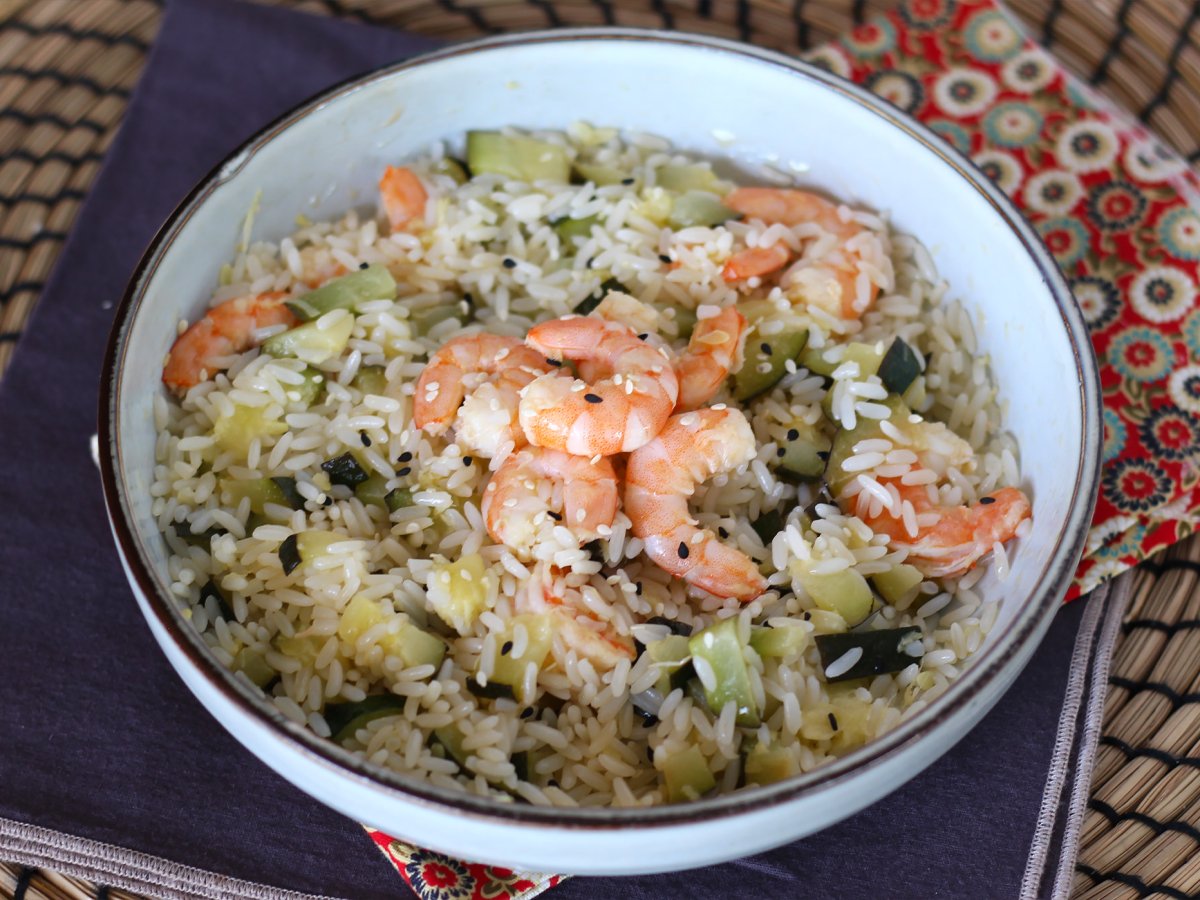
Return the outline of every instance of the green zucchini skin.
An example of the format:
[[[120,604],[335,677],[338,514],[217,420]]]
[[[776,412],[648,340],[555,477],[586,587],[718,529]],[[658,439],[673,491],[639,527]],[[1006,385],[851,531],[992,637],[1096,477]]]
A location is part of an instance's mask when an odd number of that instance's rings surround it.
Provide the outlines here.
[[[905,627],[873,631],[818,635],[814,639],[820,655],[822,667],[826,668],[854,648],[862,648],[862,656],[851,668],[837,676],[825,679],[832,683],[899,671],[920,660],[918,656],[909,655],[905,649],[921,636],[921,629],[914,627]]]
[[[921,365],[915,352],[904,340],[896,337],[880,363],[877,373],[885,387],[892,393],[903,394],[921,372]]]

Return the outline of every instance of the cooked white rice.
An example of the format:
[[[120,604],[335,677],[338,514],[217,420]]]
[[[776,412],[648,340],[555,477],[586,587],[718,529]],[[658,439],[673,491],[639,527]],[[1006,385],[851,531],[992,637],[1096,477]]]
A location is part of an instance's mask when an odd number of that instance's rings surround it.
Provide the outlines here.
[[[734,704],[710,711],[699,692],[678,688],[660,694],[650,653],[607,668],[580,653],[558,632],[544,666],[526,665],[513,692],[527,702],[483,696],[501,653],[521,657],[533,636],[512,621],[543,588],[564,600],[581,625],[647,645],[670,634],[657,616],[693,632],[735,615],[744,645],[753,626],[794,627],[815,635],[846,630],[842,617],[816,606],[794,573],[800,561],[816,573],[890,571],[905,558],[863,522],[888,512],[912,534],[926,522],[881,479],[935,485],[941,504],[966,504],[1017,479],[1017,447],[1005,434],[986,357],[977,352],[974,325],[916,239],[893,232],[883,217],[842,209],[861,223],[858,290],[879,287],[879,298],[860,321],[845,321],[802,301],[806,266],[836,250],[837,240],[814,223],[792,228],[746,221],[671,231],[655,211],[662,166],[691,162],[657,139],[573,125],[567,132],[534,135],[630,175],[631,184],[525,184],[482,174],[461,185],[433,170],[445,147],[412,164],[430,192],[429,231],[391,234],[372,209],[301,227],[280,242],[249,245],[224,271],[212,303],[268,290],[298,292],[366,263],[385,264],[399,282],[399,297],[363,306],[344,354],[323,364],[324,392],[311,407],[293,399],[305,364],[250,351],[227,360],[230,368],[176,398],[158,397],[154,511],[169,547],[171,590],[219,660],[263,688],[283,715],[328,737],[328,710],[382,693],[399,698],[394,711],[341,738],[372,763],[425,781],[505,800],[557,806],[646,805],[667,802],[662,770],[669,758],[695,747],[722,791],[739,789],[744,753],[755,744],[787,752],[795,772],[809,771],[885,732],[945,692],[996,620],[997,606],[974,592],[982,565],[962,578],[923,582],[905,601],[883,606],[859,629],[918,627],[913,662],[898,672],[846,683],[827,682],[859,661],[852,650],[825,667],[811,639],[797,656],[763,659],[746,645],[745,656],[761,724],[737,726]],[[919,411],[948,430],[919,456],[888,420],[847,459],[849,512],[822,502],[809,526],[801,519],[818,486],[780,481],[773,464],[791,423],[822,424],[825,380],[799,367],[745,409],[759,446],[753,463],[699,488],[691,506],[698,521],[761,562],[771,589],[746,606],[689,588],[646,560],[622,513],[594,556],[562,525],[549,529],[531,561],[492,543],[479,506],[489,475],[514,448],[502,445],[492,460],[475,458],[449,436],[432,438],[410,424],[415,383],[427,357],[451,336],[480,330],[521,337],[538,321],[568,314],[610,277],[660,312],[661,336],[681,349],[680,328],[699,307],[756,304],[761,336],[802,327],[832,365],[831,413],[846,428],[861,418],[887,419],[886,389],[842,356],[847,341],[888,343],[898,336],[920,352],[926,396]],[[483,611],[456,633],[432,609],[444,563],[476,554],[483,560]],[[720,277],[732,251],[779,241],[798,253],[791,296],[773,284],[737,289]],[[413,503],[390,514],[331,481],[319,463],[350,451],[385,487],[410,490]],[[230,501],[228,480],[294,477],[304,509]],[[405,667],[388,642],[411,625],[447,639],[443,664]],[[319,554],[285,575],[281,545],[307,531],[336,535]],[[248,408],[260,415],[258,434],[233,450],[217,424]],[[353,598],[375,602],[379,620],[350,640],[338,630]],[[568,247],[550,224],[564,215],[598,218],[589,236]],[[750,523],[771,509],[783,513],[785,527],[766,548]],[[718,677],[708,660],[692,658],[699,684],[712,687]],[[355,375],[382,371],[386,388],[364,393]],[[997,571],[1006,574],[1016,546],[995,544]],[[955,457],[956,434],[974,449],[970,462]],[[461,737],[459,760],[435,731]],[[551,507],[562,493],[539,485]]]

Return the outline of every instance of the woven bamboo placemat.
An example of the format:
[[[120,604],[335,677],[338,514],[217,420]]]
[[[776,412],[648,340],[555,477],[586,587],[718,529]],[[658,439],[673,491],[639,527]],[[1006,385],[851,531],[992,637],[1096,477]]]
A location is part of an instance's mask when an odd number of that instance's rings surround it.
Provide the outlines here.
[[[1200,539],[1193,539],[1142,565],[1113,660],[1110,690],[1074,886],[1078,899],[1200,896]],[[160,21],[162,3],[153,0],[0,0],[0,375],[3,370],[117,128]],[[735,38],[790,52],[821,42],[888,4],[855,0],[520,0],[258,0],[454,39],[529,28],[605,24],[675,28]],[[1144,120],[1193,163],[1200,158],[1200,0],[1009,0],[1009,5],[1069,67]],[[128,894],[47,871],[0,863],[0,896],[73,900],[84,897],[130,898]]]

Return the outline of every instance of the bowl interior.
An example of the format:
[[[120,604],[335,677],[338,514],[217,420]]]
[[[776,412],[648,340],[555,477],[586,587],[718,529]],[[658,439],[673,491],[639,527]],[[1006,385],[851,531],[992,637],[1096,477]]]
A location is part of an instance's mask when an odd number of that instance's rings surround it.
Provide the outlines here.
[[[816,71],[798,70],[777,57],[717,42],[638,35],[558,34],[477,49],[451,49],[420,65],[405,65],[334,93],[310,109],[284,118],[221,167],[169,223],[134,285],[118,350],[112,429],[116,442],[115,476],[138,554],[166,599],[166,548],[156,534],[149,491],[154,463],[153,400],[159,392],[162,361],[181,317],[193,320],[206,305],[221,265],[231,257],[252,198],[262,192],[253,238],[277,240],[293,231],[298,213],[317,221],[375,201],[375,184],[384,165],[418,154],[438,139],[459,144],[466,129],[508,126],[561,128],[578,119],[664,136],[681,149],[731,159],[747,179],[765,178],[764,163],[839,197],[883,212],[928,247],[941,274],[976,317],[979,352],[988,355],[1021,452],[1022,484],[1033,496],[1033,532],[1019,543],[1012,572],[1003,585],[986,578],[978,590],[1004,599],[990,648],[1036,618],[1045,622],[1074,560],[1095,481],[1095,449],[1084,439],[1096,416],[1089,393],[1094,379],[1082,324],[1051,262],[1028,230],[1014,231],[1010,212],[979,173],[879,102],[865,104],[862,93]]]

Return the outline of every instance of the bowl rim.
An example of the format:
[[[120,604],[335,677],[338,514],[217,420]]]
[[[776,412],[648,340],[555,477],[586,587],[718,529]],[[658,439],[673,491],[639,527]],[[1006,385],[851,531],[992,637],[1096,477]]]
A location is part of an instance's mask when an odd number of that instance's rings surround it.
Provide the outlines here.
[[[117,306],[102,365],[98,412],[102,488],[115,541],[148,611],[197,673],[229,702],[267,727],[275,740],[281,740],[336,777],[347,778],[404,802],[475,820],[544,828],[599,829],[696,824],[815,796],[893,758],[977,702],[980,692],[1018,658],[1027,641],[1042,635],[1074,575],[1095,506],[1099,479],[1100,383],[1092,347],[1082,315],[1049,251],[1009,198],[969,160],[915,119],[863,88],[810,63],[734,41],[702,35],[618,27],[589,27],[547,30],[487,37],[434,50],[345,80],[301,102],[260,128],[205,175],[173,210],[143,253]],[[1070,340],[1077,375],[1083,433],[1067,517],[1036,589],[1002,632],[986,644],[943,695],[889,732],[826,765],[778,783],[680,804],[630,808],[561,808],[508,803],[440,787],[376,766],[287,718],[212,656],[198,633],[183,618],[149,564],[126,500],[118,445],[126,340],[163,256],[210,194],[237,174],[249,158],[293,124],[343,98],[406,71],[466,55],[577,41],[654,43],[741,58],[783,77],[798,77],[844,96],[922,144],[987,201],[1015,234],[1041,274]]]

